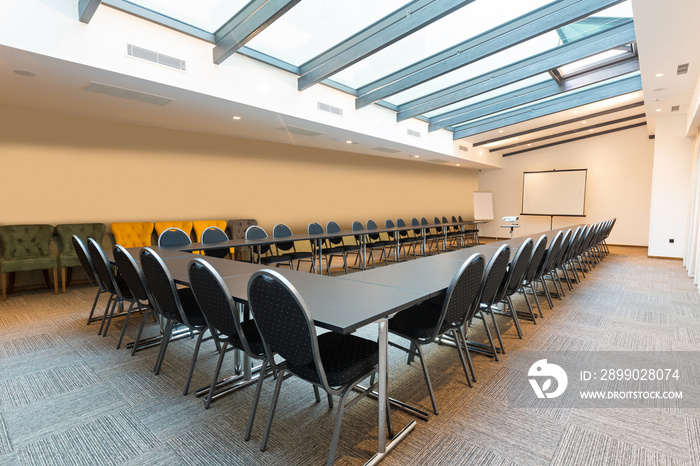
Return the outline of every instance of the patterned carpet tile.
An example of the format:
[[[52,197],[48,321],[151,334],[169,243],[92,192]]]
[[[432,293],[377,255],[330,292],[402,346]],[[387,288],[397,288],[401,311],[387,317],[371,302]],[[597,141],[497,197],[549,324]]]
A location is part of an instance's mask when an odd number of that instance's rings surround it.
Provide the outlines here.
[[[117,465],[155,447],[158,443],[156,438],[137,420],[127,411],[119,411],[101,418],[90,421],[82,425],[73,427],[62,432],[35,442],[19,449],[18,455],[22,464],[31,465],[81,465],[92,466],[97,464],[102,465]]]
[[[675,459],[653,451],[613,438],[601,433],[591,431],[579,426],[568,426],[561,439],[553,459],[550,464],[556,466],[604,465],[609,466],[617,466],[640,465],[678,466],[686,464]]]
[[[3,455],[12,451],[13,450],[12,445],[7,428],[6,427],[2,414],[0,414],[0,455]]]
[[[7,358],[54,348],[65,343],[58,335],[52,334],[40,334],[38,335],[24,336],[10,340],[6,340],[0,343],[0,358]]]
[[[419,453],[408,465],[422,466],[423,465],[436,465],[445,464],[469,466],[518,466],[518,463],[507,459],[495,453],[468,442],[461,438],[445,436],[443,437],[436,437],[430,442],[424,445]]]
[[[609,346],[620,348],[625,350],[640,351],[669,351],[673,350],[673,343],[671,340],[641,333],[636,333],[629,331],[611,330],[606,335],[603,344]]]
[[[99,382],[99,380],[95,375],[84,363],[76,362],[15,378],[0,382],[0,405],[6,410],[29,404],[35,401],[48,398]]]

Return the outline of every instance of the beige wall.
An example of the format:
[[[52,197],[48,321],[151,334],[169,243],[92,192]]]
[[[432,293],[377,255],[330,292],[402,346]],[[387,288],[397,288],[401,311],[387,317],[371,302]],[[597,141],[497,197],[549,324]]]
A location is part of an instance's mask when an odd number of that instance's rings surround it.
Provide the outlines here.
[[[479,174],[479,190],[493,192],[495,220],[481,227],[483,235],[508,237],[508,230],[500,227],[502,216],[520,214],[522,198],[522,179],[524,171],[542,171],[556,169],[588,169],[586,197],[586,217],[554,217],[553,228],[582,223],[590,223],[616,217],[617,221],[608,241],[613,244],[638,245],[648,246],[653,152],[653,141],[649,140],[646,127],[639,127],[503,158],[503,169],[484,171]],[[514,233],[518,236],[532,234],[550,229],[550,217],[521,216],[519,220],[521,228]]]
[[[96,120],[0,106],[0,155],[3,174],[0,193],[4,201],[0,213],[0,224],[98,222],[135,221],[254,218],[270,232],[275,223],[283,222],[300,233],[310,221],[337,220],[344,229],[355,219],[364,221],[371,217],[381,225],[387,217],[409,219],[414,216],[455,215],[473,218],[472,192],[478,188],[476,171],[443,167],[438,165],[263,142]]]

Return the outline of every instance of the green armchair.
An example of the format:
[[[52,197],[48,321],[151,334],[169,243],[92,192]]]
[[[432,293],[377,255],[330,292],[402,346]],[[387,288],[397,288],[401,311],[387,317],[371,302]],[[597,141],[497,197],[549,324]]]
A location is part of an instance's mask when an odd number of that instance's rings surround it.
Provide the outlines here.
[[[50,243],[55,228],[50,225],[5,225],[0,227],[0,244],[2,248],[2,254],[0,258],[0,271],[2,286],[2,300],[6,300],[8,289],[8,273],[10,278],[9,285],[9,293],[14,289],[14,273],[20,271],[43,270],[47,287],[50,289],[48,273],[48,269],[53,269],[55,293],[58,293],[58,257],[51,252]]]
[[[63,224],[57,225],[55,230],[59,240],[59,252],[58,256],[61,273],[62,291],[65,293],[67,286],[70,286],[72,275],[72,267],[82,266],[74,248],[72,242],[72,236],[77,235],[85,245],[88,238],[94,238],[101,246],[106,227],[104,223],[84,223],[82,224]]]

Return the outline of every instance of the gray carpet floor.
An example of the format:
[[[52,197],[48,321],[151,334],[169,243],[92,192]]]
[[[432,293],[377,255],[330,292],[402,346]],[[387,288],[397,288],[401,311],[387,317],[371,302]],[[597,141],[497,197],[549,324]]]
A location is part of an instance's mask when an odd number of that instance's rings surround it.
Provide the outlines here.
[[[252,386],[215,402],[205,411],[201,397],[181,395],[195,341],[187,339],[170,345],[160,376],[152,373],[156,349],[144,350],[132,357],[127,349],[115,350],[122,322],[115,322],[106,337],[97,336],[98,325],[85,323],[96,290],[86,285],[74,285],[64,294],[56,295],[46,290],[17,291],[0,304],[0,465],[198,465],[301,465],[326,463],[335,411],[329,411],[326,401],[316,404],[311,386],[290,378],[283,387],[267,452],[258,451],[274,383],[266,381],[251,442],[242,440],[253,396]],[[615,408],[597,409],[512,407],[505,391],[509,356],[515,351],[698,351],[700,347],[700,295],[679,261],[648,259],[643,248],[611,247],[612,253],[550,310],[542,299],[544,316],[536,325],[523,321],[523,340],[505,318],[500,320],[508,353],[497,362],[485,356],[473,355],[478,381],[472,389],[467,386],[455,348],[443,345],[426,346],[426,358],[441,413],[418,423],[414,431],[382,462],[387,465],[469,464],[482,465],[667,465],[700,464],[700,409]],[[345,412],[336,465],[362,465],[376,450],[376,402],[366,398]],[[419,363],[408,366],[403,352],[390,348],[390,395],[430,411],[430,404]],[[213,343],[204,344],[195,371],[193,388],[208,386],[217,358]],[[394,426],[400,428],[412,419],[407,413],[394,411]],[[128,342],[135,336],[138,318],[126,328]],[[483,339],[479,324],[469,331],[472,339]],[[376,328],[370,325],[360,333],[376,339]],[[231,372],[234,358],[229,354],[222,372]],[[515,298],[516,308],[526,308],[522,297]]]

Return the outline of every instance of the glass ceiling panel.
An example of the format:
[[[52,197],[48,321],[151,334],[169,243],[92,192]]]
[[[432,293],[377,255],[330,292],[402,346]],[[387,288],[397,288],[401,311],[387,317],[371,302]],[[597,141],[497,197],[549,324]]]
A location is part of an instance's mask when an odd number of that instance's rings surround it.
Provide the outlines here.
[[[303,0],[251,40],[247,45],[250,48],[294,65],[299,66],[386,16],[410,2],[409,0]]]
[[[549,3],[551,0],[478,0],[427,26],[396,43],[335,75],[331,79],[346,85],[357,88],[460,43]]]
[[[540,105],[547,102],[563,97],[562,95],[557,95],[539,100],[535,102],[519,106],[484,116],[480,118],[469,121],[468,124],[473,124],[483,120],[489,119],[520,110],[524,109],[528,109],[534,105]],[[601,82],[595,83],[588,86],[565,93],[564,96],[570,96],[590,91],[599,87],[636,76],[640,75],[639,71],[633,72]]]
[[[532,77],[476,96],[433,111],[424,113],[423,116],[430,118],[441,115],[448,112],[476,104],[492,98],[509,94],[517,94],[518,90],[546,81],[555,81],[549,73],[543,73]]]
[[[198,0],[195,3],[190,0],[125,0],[126,2],[145,8],[160,14],[190,25],[210,33],[214,33],[224,24],[247,4],[250,0]]]

